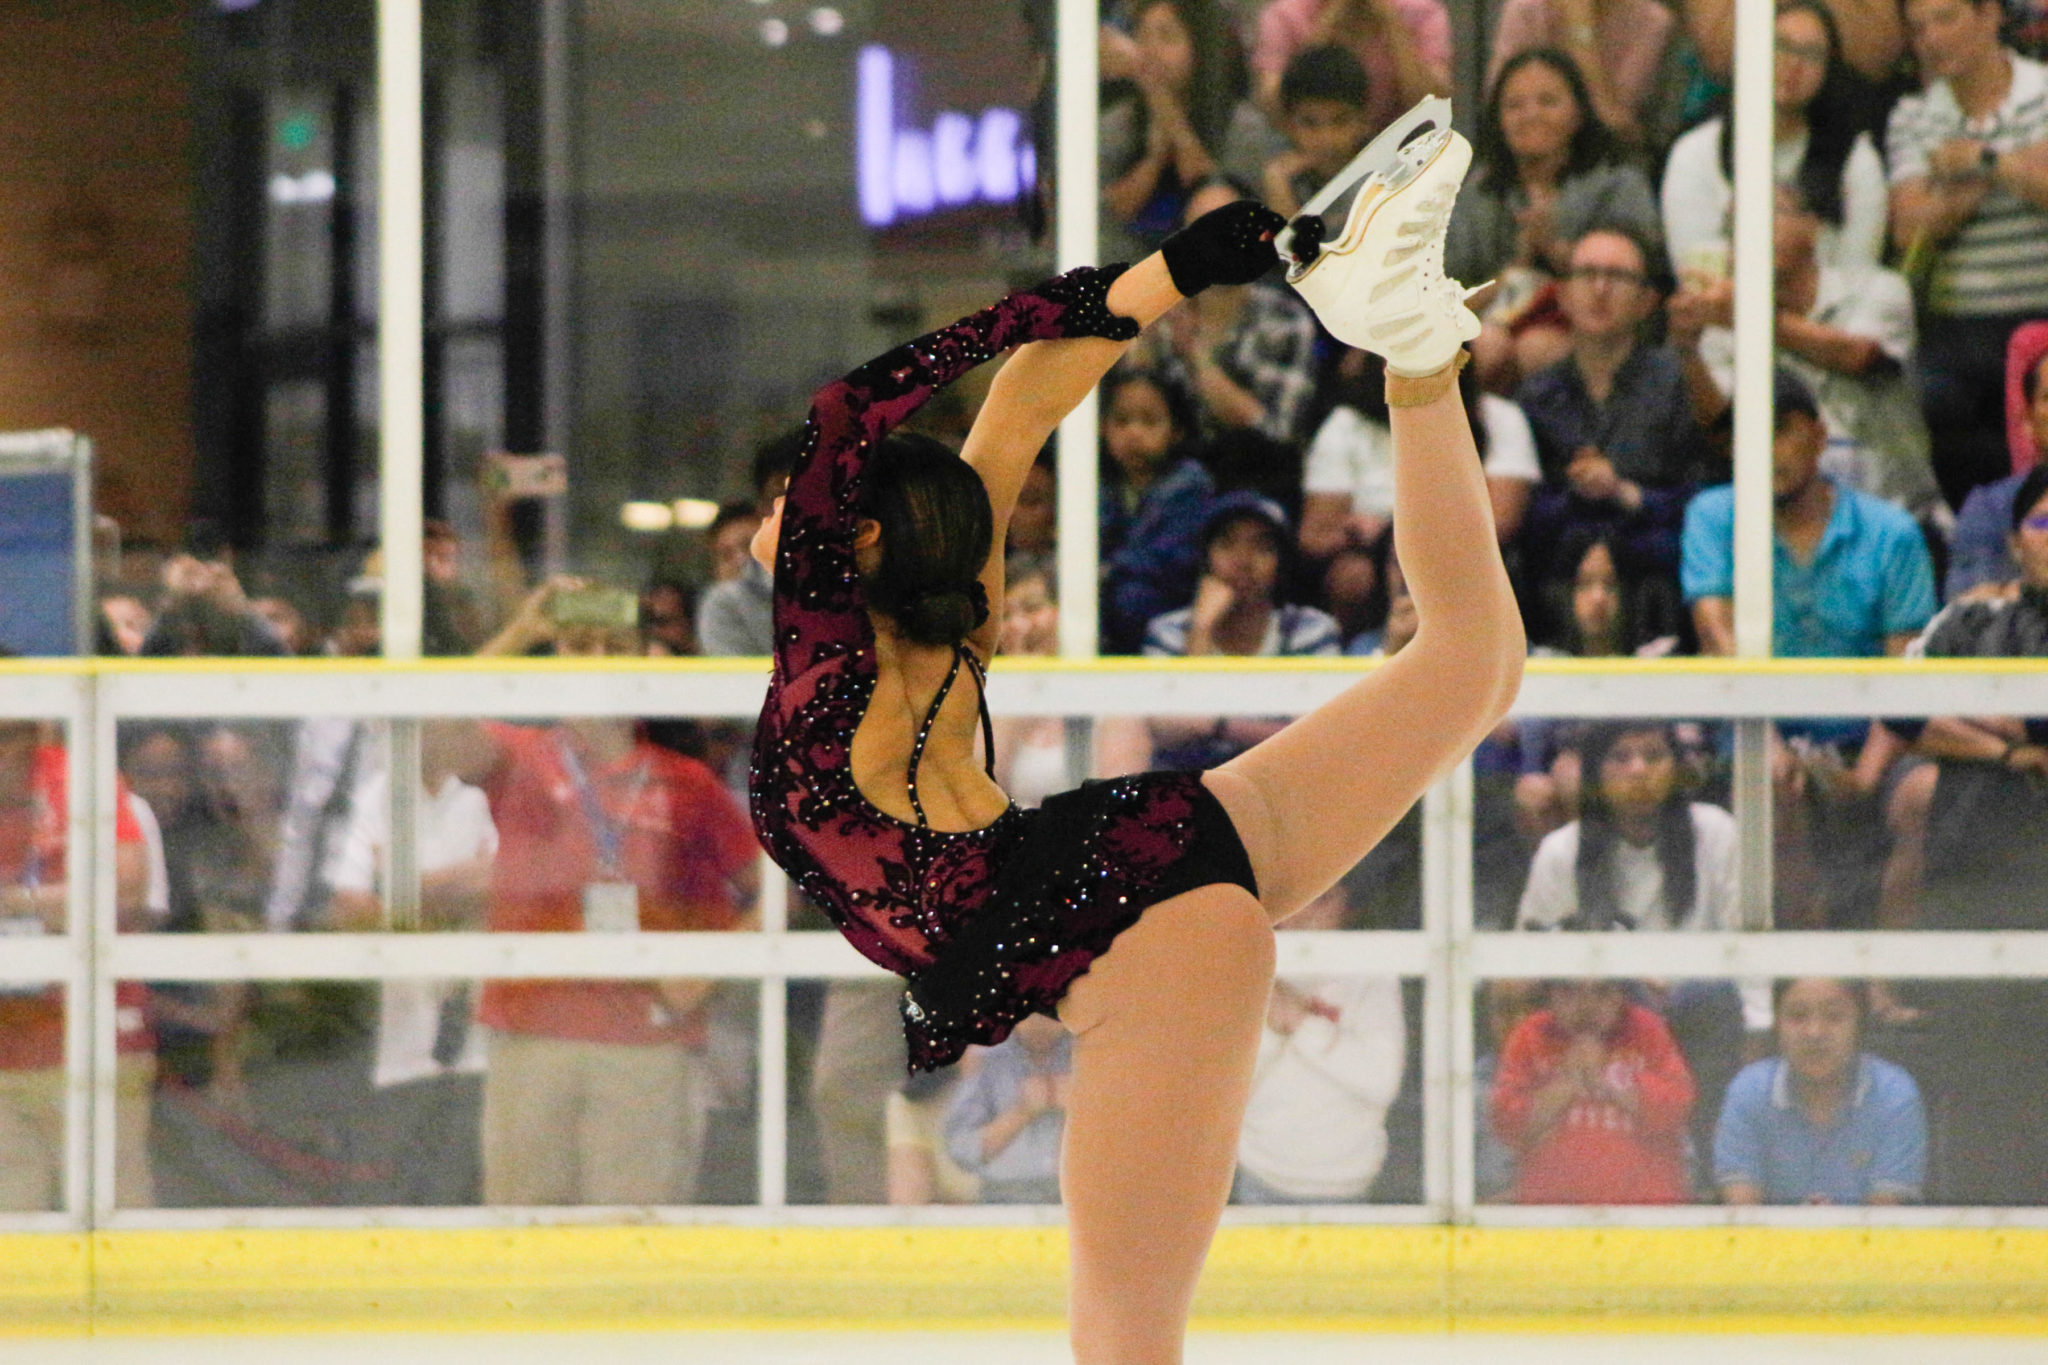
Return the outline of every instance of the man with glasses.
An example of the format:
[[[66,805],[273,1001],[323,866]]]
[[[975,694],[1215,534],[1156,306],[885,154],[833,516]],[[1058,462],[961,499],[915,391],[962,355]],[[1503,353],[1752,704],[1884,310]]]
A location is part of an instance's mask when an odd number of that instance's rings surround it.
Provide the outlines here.
[[[1570,355],[1526,379],[1517,395],[1535,434],[1544,481],[1532,500],[1523,536],[1523,571],[1538,582],[1566,569],[1551,562],[1557,545],[1575,528],[1610,530],[1638,568],[1676,581],[1679,531],[1686,502],[1706,471],[1706,441],[1689,401],[1685,369],[1675,351],[1644,342],[1644,325],[1662,303],[1664,270],[1661,248],[1629,230],[1612,226],[1587,231],[1573,247],[1559,300],[1569,323]]]
[[[2001,0],[1906,0],[1904,8],[1910,39],[1928,88],[1901,99],[1888,124],[1892,235],[1910,273],[1923,276],[1926,288],[1920,360],[1921,402],[1935,442],[1934,468],[1950,505],[1959,509],[1970,489],[2008,474],[2003,383],[2007,339],[2019,323],[2048,313],[2048,69],[2001,44]]]

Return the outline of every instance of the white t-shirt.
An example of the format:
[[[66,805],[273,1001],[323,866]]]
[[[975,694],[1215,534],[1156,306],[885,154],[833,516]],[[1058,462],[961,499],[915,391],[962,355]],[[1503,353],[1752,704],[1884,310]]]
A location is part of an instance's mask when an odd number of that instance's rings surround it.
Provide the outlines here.
[[[1733,189],[1720,166],[1721,119],[1715,118],[1691,130],[1672,143],[1660,192],[1660,208],[1673,267],[1685,270],[1690,252],[1705,246],[1724,253],[1732,237]],[[1822,265],[1852,270],[1878,267],[1884,255],[1890,194],[1883,161],[1868,133],[1857,136],[1843,167],[1841,185],[1843,220],[1839,227],[1823,220],[1816,249]],[[1808,147],[1807,134],[1774,144],[1773,169],[1776,183],[1795,184]]]
[[[485,1066],[483,1029],[470,1027],[461,1055],[445,1067],[432,1056],[444,1005],[467,984],[457,980],[391,980],[382,984],[374,1084],[385,1087],[453,1072],[481,1073]],[[449,775],[435,791],[424,793],[418,812],[417,861],[422,874],[496,855],[498,838],[484,792]],[[324,876],[334,891],[374,892],[378,886],[389,818],[388,775],[379,771],[364,774],[353,789],[346,828],[330,854]]]
[[[1614,849],[1616,906],[1623,918],[1643,930],[1731,931],[1741,929],[1736,880],[1736,822],[1730,813],[1713,805],[1694,803],[1689,807],[1694,833],[1696,888],[1694,905],[1678,924],[1672,924],[1663,904],[1663,874],[1655,843],[1640,848],[1618,839]],[[1516,927],[1524,929],[1551,928],[1573,917],[1580,910],[1576,876],[1581,822],[1574,821],[1548,835],[1537,849],[1520,905]]]
[[[1844,271],[1822,267],[1808,320],[1875,342],[1894,365],[1880,374],[1852,375],[1829,371],[1781,347],[1776,360],[1808,384],[1828,429],[1829,445],[1822,459],[1822,471],[1859,490],[1895,503],[1918,516],[1940,502],[1941,494],[1932,469],[1929,434],[1909,367],[1918,342],[1910,288],[1903,277],[1885,268]],[[1731,329],[1710,327],[1702,332],[1698,352],[1722,394],[1733,396],[1735,344]]]
[[[1391,433],[1387,425],[1369,420],[1354,407],[1336,406],[1315,434],[1306,456],[1303,487],[1306,493],[1349,494],[1353,511],[1392,514],[1394,462]],[[1487,476],[1539,482],[1542,477],[1533,432],[1522,410],[1510,400],[1491,394],[1481,395],[1479,409],[1488,444],[1483,467]]]
[[[1263,1030],[1250,1100],[1241,1132],[1239,1162],[1254,1178],[1297,1199],[1356,1200],[1367,1196],[1387,1153],[1386,1112],[1398,1093],[1407,1051],[1398,977],[1288,977],[1285,983],[1312,997],[1337,1015],[1334,1021],[1319,1014],[1308,1017],[1289,1035]]]

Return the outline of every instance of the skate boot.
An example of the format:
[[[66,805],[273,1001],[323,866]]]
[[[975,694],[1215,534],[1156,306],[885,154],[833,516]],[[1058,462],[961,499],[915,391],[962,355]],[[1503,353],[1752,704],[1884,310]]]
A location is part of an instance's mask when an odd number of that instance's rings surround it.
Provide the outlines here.
[[[1391,374],[1416,377],[1441,371],[1480,330],[1479,321],[1464,304],[1470,293],[1442,273],[1444,237],[1452,207],[1471,159],[1470,145],[1449,126],[1450,102],[1432,96],[1390,127],[1314,198],[1275,245],[1291,265],[1286,276],[1328,330],[1341,341],[1385,357]],[[1313,227],[1302,219],[1322,212],[1355,185],[1356,191],[1340,234],[1332,241],[1316,242]]]

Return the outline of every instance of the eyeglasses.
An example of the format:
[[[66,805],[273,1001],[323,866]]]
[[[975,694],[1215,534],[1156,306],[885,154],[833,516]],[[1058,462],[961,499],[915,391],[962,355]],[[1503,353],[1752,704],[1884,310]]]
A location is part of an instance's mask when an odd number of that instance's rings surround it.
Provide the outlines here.
[[[1589,266],[1573,268],[1567,272],[1567,280],[1596,284],[1608,284],[1620,287],[1640,287],[1648,283],[1647,277],[1640,272],[1615,267]]]

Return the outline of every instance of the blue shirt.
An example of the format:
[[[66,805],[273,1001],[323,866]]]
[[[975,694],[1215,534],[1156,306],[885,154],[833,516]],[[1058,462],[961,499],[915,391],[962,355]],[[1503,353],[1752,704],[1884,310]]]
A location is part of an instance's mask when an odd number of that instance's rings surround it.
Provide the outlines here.
[[[990,1184],[1057,1182],[1065,1111],[1053,1108],[1034,1117],[1004,1149],[985,1159],[981,1149],[981,1130],[1018,1104],[1026,1081],[1041,1070],[1030,1054],[1014,1036],[984,1053],[976,1073],[961,1082],[950,1103],[944,1129],[948,1152],[959,1166]],[[1045,1068],[1048,1074],[1063,1075],[1071,1071],[1072,1037],[1061,1036]]]
[[[1128,506],[1119,480],[1105,476],[1100,489],[1101,647],[1104,653],[1137,654],[1148,622],[1155,616],[1191,601],[1202,565],[1201,535],[1215,488],[1209,472],[1193,459],[1182,459]]]
[[[1831,1128],[1816,1128],[1798,1107],[1791,1094],[1790,1067],[1781,1057],[1766,1058],[1744,1067],[1727,1090],[1713,1141],[1716,1184],[1746,1183],[1758,1186],[1766,1203],[1860,1205],[1881,1194],[1918,1199],[1924,1183],[1927,1138],[1924,1113],[1917,1086],[1903,1067],[1862,1053],[1852,1101]]]
[[[1799,563],[1781,537],[1774,536],[1774,653],[1781,657],[1884,657],[1886,636],[1922,631],[1936,609],[1931,563],[1922,534],[1907,512],[1887,502],[1834,482],[1834,510],[1810,562]],[[1687,508],[1682,541],[1681,580],[1686,601],[1733,596],[1734,489],[1724,484],[1701,492]]]
[[[2013,502],[2025,477],[2023,472],[1971,489],[1956,517],[1950,541],[1950,556],[1945,580],[1946,598],[1952,602],[1971,589],[1988,582],[2004,583],[2019,577],[2019,570],[2010,550]]]

